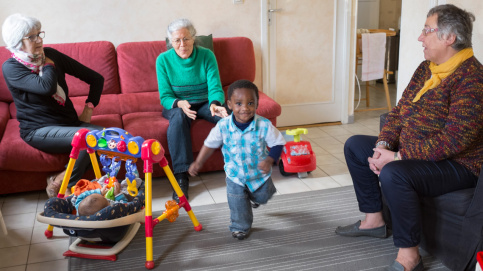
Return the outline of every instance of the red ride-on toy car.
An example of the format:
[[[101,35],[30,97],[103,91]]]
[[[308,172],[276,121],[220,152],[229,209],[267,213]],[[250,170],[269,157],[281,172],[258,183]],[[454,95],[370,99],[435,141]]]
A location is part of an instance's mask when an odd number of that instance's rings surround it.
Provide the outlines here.
[[[280,171],[283,176],[289,176],[297,172],[299,178],[307,177],[307,174],[316,169],[316,156],[312,150],[310,142],[306,141],[300,141],[300,134],[306,134],[308,133],[307,129],[303,128],[299,128],[291,130],[286,130],[286,135],[294,135],[294,141],[287,142],[283,149],[281,156],[281,160],[279,163],[279,167]]]

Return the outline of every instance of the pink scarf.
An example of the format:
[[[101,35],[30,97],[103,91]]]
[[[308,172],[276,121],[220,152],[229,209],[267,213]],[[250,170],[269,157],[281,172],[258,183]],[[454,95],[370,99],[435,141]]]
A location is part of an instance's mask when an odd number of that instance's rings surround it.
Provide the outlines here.
[[[39,74],[39,76],[42,76],[42,70],[44,66],[45,62],[45,55],[43,54],[39,55],[29,54],[25,52],[19,50],[10,55],[16,60],[24,65],[28,68],[34,73]],[[57,89],[56,93],[52,96],[60,105],[64,106],[66,97],[65,93],[61,87],[57,83]]]

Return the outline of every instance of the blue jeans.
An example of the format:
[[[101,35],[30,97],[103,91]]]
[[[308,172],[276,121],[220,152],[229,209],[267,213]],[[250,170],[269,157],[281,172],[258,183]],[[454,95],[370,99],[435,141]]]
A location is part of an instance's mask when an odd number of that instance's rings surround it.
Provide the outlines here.
[[[76,132],[82,128],[86,128],[90,130],[102,130],[104,127],[88,123],[83,123],[79,126],[49,126],[34,130],[26,136],[26,143],[35,148],[47,153],[56,153],[54,154],[63,153],[70,154],[72,147],[72,140]],[[69,189],[77,183],[77,181],[81,179],[84,173],[88,170],[91,165],[90,157],[85,150],[79,152],[79,156],[74,165],[71,177],[68,184]]]
[[[168,147],[172,162],[173,174],[187,172],[193,160],[193,155],[191,137],[190,131],[192,120],[185,114],[181,108],[175,108],[168,110],[163,108],[162,114],[169,122],[167,133],[167,137]],[[211,113],[209,109],[210,104],[208,102],[200,104],[192,104],[190,109],[197,112],[197,119],[203,119],[216,124],[221,118],[217,116],[211,116]]]
[[[468,169],[452,160],[431,161],[415,160],[405,160],[390,162],[382,168],[379,177],[369,169],[368,157],[372,157],[377,137],[373,136],[355,135],[347,140],[344,147],[344,153],[353,182],[356,195],[359,205],[359,210],[364,213],[373,213],[382,211],[382,193],[391,212],[394,245],[399,248],[405,248],[417,246],[420,242],[421,226],[421,220],[420,197],[434,197],[458,190],[476,187],[477,177]]]
[[[266,182],[253,193],[245,186],[243,187],[235,183],[228,178],[226,178],[228,203],[230,210],[230,218],[231,224],[229,228],[231,232],[239,231],[247,233],[250,231],[253,221],[253,217],[251,201],[261,204],[266,204],[276,191],[276,189],[272,181],[271,177],[269,177]]]

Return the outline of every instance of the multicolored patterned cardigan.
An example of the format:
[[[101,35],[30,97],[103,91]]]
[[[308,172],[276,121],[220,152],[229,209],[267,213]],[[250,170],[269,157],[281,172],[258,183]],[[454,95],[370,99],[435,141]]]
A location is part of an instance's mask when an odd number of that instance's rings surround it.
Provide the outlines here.
[[[403,159],[411,159],[435,161],[450,159],[460,163],[478,176],[483,162],[483,66],[474,56],[467,60],[452,74],[443,80],[436,88],[428,90],[419,100],[413,104],[412,100],[430,77],[429,61],[422,62],[416,71],[398,103],[387,116],[385,124],[379,136],[378,141],[387,141],[393,150],[397,149]]]

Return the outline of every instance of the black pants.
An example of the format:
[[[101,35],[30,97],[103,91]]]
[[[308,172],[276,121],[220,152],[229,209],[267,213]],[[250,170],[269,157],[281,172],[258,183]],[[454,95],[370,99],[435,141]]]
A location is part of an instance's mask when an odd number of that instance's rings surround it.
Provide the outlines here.
[[[102,130],[103,127],[88,123],[84,123],[77,127],[61,126],[49,126],[38,129],[31,132],[27,135],[26,142],[33,147],[47,153],[51,153],[56,154],[61,153],[70,154],[72,147],[71,142],[76,132],[82,128],[86,128],[90,130]],[[90,158],[85,150],[80,152],[73,169],[71,177],[68,184],[69,189],[77,183],[77,182],[91,165]]]
[[[381,198],[383,193],[391,213],[394,245],[399,248],[413,247],[419,245],[421,232],[421,214],[419,197],[434,197],[458,190],[475,187],[478,179],[472,172],[463,166],[451,160],[444,160],[436,162],[417,160],[405,160],[390,162],[383,167],[379,177],[371,171],[367,158],[372,157],[377,137],[373,136],[355,135],[347,140],[344,147],[345,158],[353,181],[356,195],[359,205],[359,210],[364,213],[373,213],[382,211],[382,202]]]

